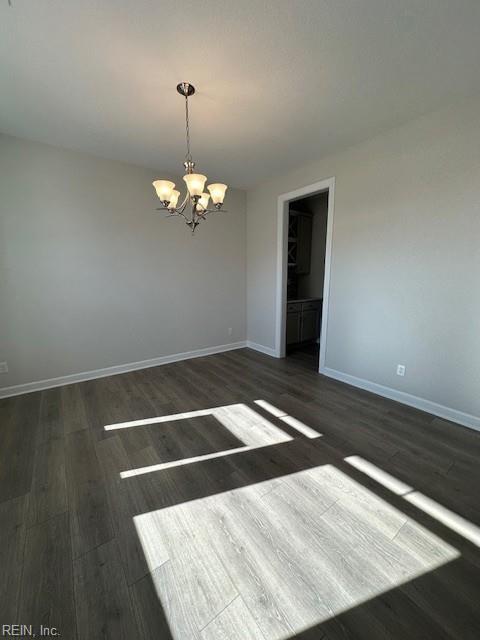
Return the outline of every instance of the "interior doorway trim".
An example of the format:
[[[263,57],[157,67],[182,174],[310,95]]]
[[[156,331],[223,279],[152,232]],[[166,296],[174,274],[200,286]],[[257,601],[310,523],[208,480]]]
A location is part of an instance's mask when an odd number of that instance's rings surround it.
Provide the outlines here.
[[[276,357],[281,358],[285,357],[286,349],[285,339],[286,329],[287,265],[286,257],[288,249],[288,215],[290,202],[327,191],[329,192],[328,203],[324,282],[322,313],[322,327],[320,341],[319,372],[325,367],[328,321],[333,228],[335,178],[331,177],[278,196],[277,231],[277,263],[275,353]]]

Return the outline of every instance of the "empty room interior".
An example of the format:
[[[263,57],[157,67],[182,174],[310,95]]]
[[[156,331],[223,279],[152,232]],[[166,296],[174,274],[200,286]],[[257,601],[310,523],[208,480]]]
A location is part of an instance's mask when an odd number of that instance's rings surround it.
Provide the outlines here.
[[[0,14],[0,638],[58,637],[67,640],[476,640],[480,635],[480,7],[478,0],[221,0],[1,1]]]

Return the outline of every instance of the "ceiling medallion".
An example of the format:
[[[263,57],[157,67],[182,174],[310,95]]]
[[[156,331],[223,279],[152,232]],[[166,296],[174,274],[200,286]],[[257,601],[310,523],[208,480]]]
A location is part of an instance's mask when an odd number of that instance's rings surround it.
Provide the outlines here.
[[[152,183],[163,206],[156,210],[169,212],[167,217],[182,216],[193,233],[200,222],[210,213],[220,210],[223,204],[227,185],[219,183],[210,184],[206,187],[210,193],[204,192],[204,187],[207,179],[205,175],[194,173],[195,163],[192,158],[190,150],[190,143],[188,98],[195,93],[195,88],[189,82],[183,82],[177,85],[177,90],[185,99],[186,145],[187,150],[184,165],[186,173],[183,177],[187,187],[186,195],[181,204],[177,206],[180,195],[180,192],[174,189],[175,183],[168,180],[156,180]],[[207,208],[211,197],[214,208]]]

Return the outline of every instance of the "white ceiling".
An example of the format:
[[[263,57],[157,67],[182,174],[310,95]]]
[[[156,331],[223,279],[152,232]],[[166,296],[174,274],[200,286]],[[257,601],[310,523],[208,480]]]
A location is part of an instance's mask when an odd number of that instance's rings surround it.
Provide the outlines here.
[[[480,0],[223,0],[10,0],[0,0],[0,131],[155,168],[165,175],[181,172],[184,153],[183,104],[174,87],[184,79],[196,85],[198,92],[191,100],[192,151],[199,171],[237,187],[247,187],[443,105],[480,92]]]

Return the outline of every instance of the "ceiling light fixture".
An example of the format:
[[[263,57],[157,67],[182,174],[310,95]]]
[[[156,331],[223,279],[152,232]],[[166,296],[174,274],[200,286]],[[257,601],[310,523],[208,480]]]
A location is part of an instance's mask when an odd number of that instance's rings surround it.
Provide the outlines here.
[[[185,99],[186,145],[187,150],[184,165],[186,173],[183,178],[187,187],[186,196],[178,207],[179,191],[175,190],[175,183],[168,180],[156,180],[152,183],[163,206],[158,209],[170,213],[167,217],[182,216],[193,233],[198,225],[209,213],[220,210],[223,204],[227,185],[220,183],[211,184],[206,187],[210,193],[203,192],[207,179],[205,175],[194,173],[195,163],[192,159],[190,148],[189,113],[188,108],[188,98],[195,93],[195,88],[189,82],[183,82],[177,85],[177,90]],[[208,205],[210,196],[215,208],[209,209]],[[190,211],[190,215],[186,215],[187,206]]]

